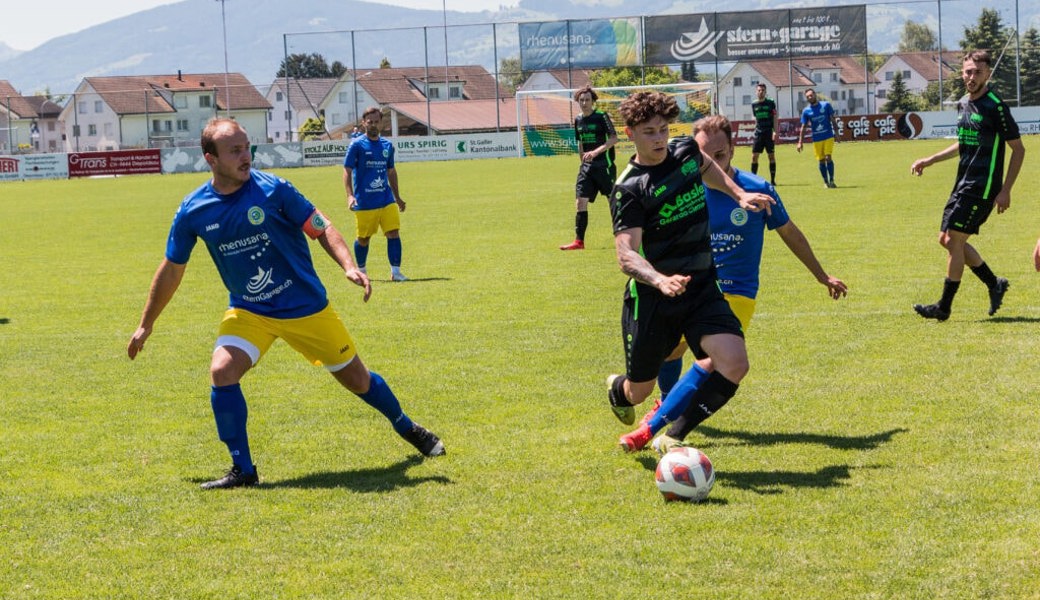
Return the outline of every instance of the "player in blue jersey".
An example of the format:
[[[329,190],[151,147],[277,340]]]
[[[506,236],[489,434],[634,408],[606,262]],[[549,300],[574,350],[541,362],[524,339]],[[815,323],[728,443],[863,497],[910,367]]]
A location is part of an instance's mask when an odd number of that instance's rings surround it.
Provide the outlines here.
[[[801,153],[803,146],[803,141],[807,127],[810,127],[815,157],[818,162],[819,170],[825,184],[829,188],[837,187],[834,181],[834,165],[832,157],[834,145],[836,141],[836,133],[839,129],[832,106],[828,101],[819,100],[814,89],[810,88],[804,94],[808,104],[801,114],[801,124],[797,146],[797,151]]]
[[[708,156],[745,191],[767,194],[775,200],[771,212],[749,212],[736,205],[728,195],[709,188],[706,192],[713,260],[724,296],[746,333],[755,309],[765,229],[775,230],[790,250],[806,267],[818,282],[826,287],[829,295],[836,300],[847,294],[847,284],[823,270],[804,234],[790,218],[774,187],[756,175],[732,167],[735,147],[731,124],[725,116],[713,116],[697,120],[693,126],[694,138],[704,154]],[[681,381],[681,389],[676,383],[682,370],[682,356],[687,348],[685,341],[666,359],[657,378],[663,397],[645,417],[637,429],[621,437],[619,443],[625,451],[637,451],[643,448],[657,432],[684,412],[690,389],[697,389],[712,369],[710,359],[698,360]],[[679,388],[679,393],[669,393]]]
[[[916,304],[912,307],[922,317],[944,322],[951,314],[953,300],[959,288],[965,265],[987,286],[990,300],[989,315],[994,315],[1001,305],[1009,284],[1007,279],[995,275],[976,249],[967,241],[971,235],[977,234],[995,206],[999,215],[1010,207],[1011,191],[1023,163],[1025,151],[1017,125],[1008,108],[987,85],[992,72],[990,54],[984,51],[974,51],[965,55],[962,65],[962,79],[967,93],[958,103],[958,141],[932,156],[914,162],[911,167],[911,174],[920,175],[929,165],[957,156],[959,160],[956,180],[941,220],[939,243],[947,250],[948,260],[942,295],[938,302],[926,305]],[[1011,157],[1004,175],[1005,144],[1012,149]]]
[[[251,455],[246,428],[247,404],[239,382],[279,337],[315,364],[324,366],[340,384],[388,417],[395,431],[427,457],[445,454],[444,446],[434,434],[411,420],[402,410],[398,400],[382,377],[364,366],[349,333],[328,300],[324,286],[314,270],[307,237],[316,240],[353,283],[364,288],[364,301],[371,295],[370,281],[354,264],[345,241],[323,214],[286,180],[251,169],[251,148],[246,132],[232,119],[214,119],[202,130],[202,148],[213,178],[185,198],[173,220],[164,258],[154,276],[140,323],[127,345],[128,356],[133,360],[142,350],[158,318],[179,287],[193,248],[202,239],[230,296],[230,306],[221,321],[211,363],[211,402],[219,439],[227,445],[234,465],[224,477],[202,484],[203,489],[227,488],[255,485],[259,479]]]
[[[406,204],[400,194],[395,166],[395,149],[390,141],[380,136],[382,117],[379,107],[368,107],[361,118],[366,134],[353,139],[345,155],[343,181],[347,196],[348,207],[355,212],[356,224],[356,237],[354,248],[358,267],[365,273],[370,240],[381,228],[387,240],[387,252],[390,265],[392,281],[408,281],[401,271],[402,253],[402,243],[400,237],[400,214],[406,210]]]

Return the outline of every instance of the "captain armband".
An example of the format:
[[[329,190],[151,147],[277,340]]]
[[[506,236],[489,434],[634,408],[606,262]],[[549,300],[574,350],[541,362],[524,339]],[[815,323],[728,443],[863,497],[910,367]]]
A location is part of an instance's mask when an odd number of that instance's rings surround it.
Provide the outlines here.
[[[326,229],[332,224],[319,210],[315,210],[304,224],[302,228],[305,234],[312,239],[316,239],[325,233]]]

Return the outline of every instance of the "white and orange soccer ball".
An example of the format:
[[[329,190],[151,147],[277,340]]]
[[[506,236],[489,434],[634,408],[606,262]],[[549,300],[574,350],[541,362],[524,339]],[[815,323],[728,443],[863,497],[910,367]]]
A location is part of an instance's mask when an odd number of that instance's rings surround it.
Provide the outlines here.
[[[715,471],[709,458],[700,450],[690,447],[679,447],[671,450],[662,457],[657,465],[655,478],[657,487],[667,501],[683,501],[698,502],[707,498],[715,482]]]

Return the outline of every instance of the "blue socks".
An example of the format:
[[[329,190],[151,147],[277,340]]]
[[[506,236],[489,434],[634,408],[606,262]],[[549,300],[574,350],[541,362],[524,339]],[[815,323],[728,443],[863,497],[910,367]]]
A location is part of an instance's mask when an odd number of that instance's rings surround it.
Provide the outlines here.
[[[400,435],[410,432],[413,427],[413,423],[409,417],[403,413],[398,400],[384,379],[378,373],[370,372],[371,382],[368,392],[358,395],[361,399],[384,415],[392,424],[395,431]]]
[[[682,374],[682,357],[674,360],[664,362],[660,368],[657,380],[658,387],[661,392],[661,398],[663,402]]]
[[[402,259],[402,243],[400,238],[387,238],[387,252],[389,264],[393,267],[400,267]]]
[[[367,245],[361,245],[356,239],[354,243],[355,258],[358,268],[363,269],[366,267],[368,251],[369,250]]]
[[[829,181],[834,182],[834,164],[832,160],[826,162],[826,169],[829,176]]]
[[[818,165],[819,171],[825,183],[828,183],[830,180],[828,176],[828,172],[827,163],[823,162],[819,162]]]
[[[708,377],[709,373],[694,363],[689,371],[680,379],[663,399],[662,403],[657,412],[648,422],[651,432],[655,434],[667,424],[674,421],[685,412],[690,400],[696,391]]]
[[[215,419],[219,439],[226,444],[234,464],[240,468],[244,474],[251,474],[255,472],[249,448],[246,426],[248,412],[246,402],[239,384],[225,386],[211,386],[211,404]]]

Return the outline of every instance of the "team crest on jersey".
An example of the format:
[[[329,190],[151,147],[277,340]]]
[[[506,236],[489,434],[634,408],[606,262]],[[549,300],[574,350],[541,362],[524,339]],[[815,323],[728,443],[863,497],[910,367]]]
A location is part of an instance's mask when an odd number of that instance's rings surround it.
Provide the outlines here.
[[[264,222],[265,218],[265,212],[259,207],[255,206],[248,209],[247,216],[250,223],[256,226],[260,225]]]
[[[382,152],[384,159],[389,157],[389,149],[384,148]]]
[[[748,219],[747,213],[745,209],[739,207],[730,212],[730,219],[732,224],[736,226],[742,226],[747,223]]]

